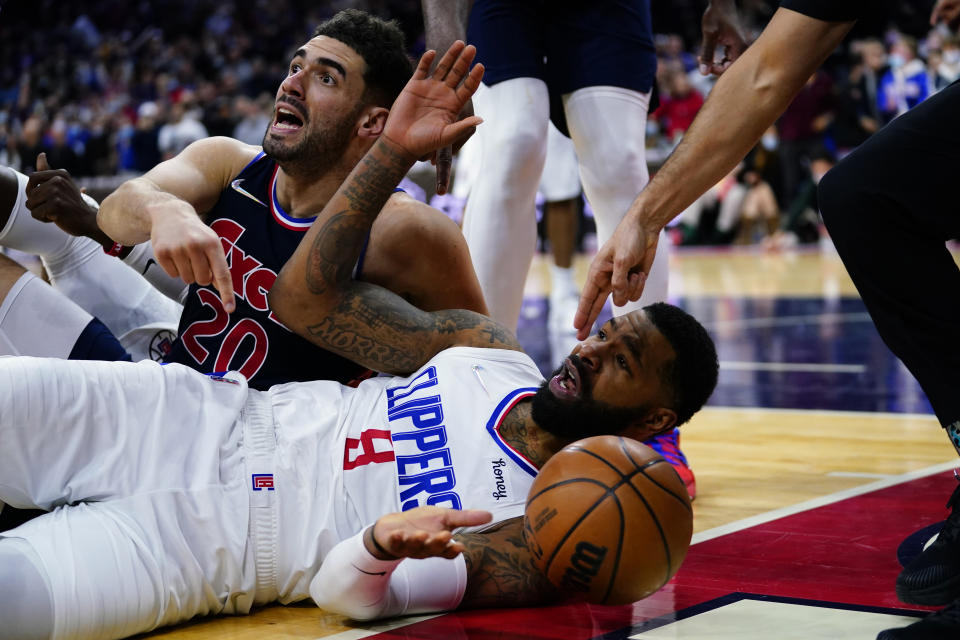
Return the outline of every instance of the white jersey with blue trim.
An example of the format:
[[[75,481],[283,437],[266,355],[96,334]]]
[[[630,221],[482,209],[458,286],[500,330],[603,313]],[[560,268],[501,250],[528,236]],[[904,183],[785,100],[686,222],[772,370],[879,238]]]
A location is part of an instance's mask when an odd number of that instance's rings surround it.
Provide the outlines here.
[[[378,377],[363,382],[355,389],[327,381],[281,385],[270,390],[277,430],[276,497],[279,503],[278,562],[280,601],[292,601],[307,595],[310,581],[328,550],[337,542],[353,535],[385,514],[430,504],[447,507],[491,510],[495,523],[523,514],[526,496],[539,469],[500,437],[499,427],[514,404],[534,394],[544,379],[532,360],[523,352],[488,348],[457,347],[444,350],[409,377]]]

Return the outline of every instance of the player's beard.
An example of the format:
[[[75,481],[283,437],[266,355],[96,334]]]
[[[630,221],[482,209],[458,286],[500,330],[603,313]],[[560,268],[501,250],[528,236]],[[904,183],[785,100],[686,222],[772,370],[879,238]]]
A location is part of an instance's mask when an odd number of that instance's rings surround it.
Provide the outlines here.
[[[336,122],[330,123],[319,130],[310,132],[294,144],[286,144],[270,138],[270,124],[264,136],[262,144],[263,150],[280,164],[284,171],[291,174],[322,175],[340,161],[352,137],[354,125],[363,105],[356,106],[353,111]]]
[[[643,406],[631,408],[613,407],[605,403],[596,401],[592,398],[591,389],[585,386],[581,391],[581,397],[574,400],[562,400],[556,397],[548,387],[550,379],[562,371],[560,366],[540,387],[532,400],[532,418],[541,429],[558,437],[568,439],[579,439],[597,435],[615,435],[637,422],[647,413],[648,407]]]

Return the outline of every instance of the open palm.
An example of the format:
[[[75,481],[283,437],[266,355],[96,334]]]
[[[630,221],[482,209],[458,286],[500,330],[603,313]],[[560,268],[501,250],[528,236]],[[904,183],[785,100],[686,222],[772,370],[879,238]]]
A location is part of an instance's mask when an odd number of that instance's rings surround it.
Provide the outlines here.
[[[414,158],[425,157],[440,148],[454,143],[482,121],[479,117],[473,116],[457,121],[460,111],[479,86],[483,73],[483,67],[480,63],[470,68],[476,53],[476,48],[457,40],[448,50],[431,73],[430,66],[437,53],[429,50],[421,57],[415,73],[393,105],[385,127],[383,135],[402,148]]]

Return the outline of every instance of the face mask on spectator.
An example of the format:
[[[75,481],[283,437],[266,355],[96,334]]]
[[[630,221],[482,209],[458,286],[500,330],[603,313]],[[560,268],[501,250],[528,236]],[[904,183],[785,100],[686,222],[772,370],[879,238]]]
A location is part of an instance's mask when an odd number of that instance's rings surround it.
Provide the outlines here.
[[[761,139],[761,144],[763,148],[769,151],[772,151],[776,149],[778,144],[778,137],[774,134],[764,134]]]
[[[957,65],[960,61],[960,49],[951,49],[943,52],[943,61],[950,65]]]
[[[826,174],[822,173],[811,173],[811,178],[814,184],[818,185],[820,181],[823,177]]]
[[[899,54],[893,53],[888,56],[888,63],[892,69],[899,69],[905,64],[905,60],[903,56]]]

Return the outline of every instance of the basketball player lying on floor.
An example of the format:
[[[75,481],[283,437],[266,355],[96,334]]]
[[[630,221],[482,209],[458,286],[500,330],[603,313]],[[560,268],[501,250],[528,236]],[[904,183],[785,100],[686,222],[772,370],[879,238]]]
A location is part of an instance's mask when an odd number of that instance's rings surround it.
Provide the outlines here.
[[[379,135],[390,106],[413,71],[398,27],[363,12],[347,9],[318,26],[314,37],[297,51],[277,92],[273,121],[265,134],[263,149],[226,138],[204,139],[137,179],[130,180],[103,203],[107,230],[135,247],[122,249],[123,263],[100,250],[114,248],[114,240],[96,225],[96,202],[85,202],[65,171],[47,168],[45,159],[37,159],[38,172],[28,177],[0,166],[0,245],[40,255],[54,288],[0,255],[0,355],[24,355],[97,360],[150,359],[181,363],[203,372],[239,370],[255,389],[295,380],[329,379],[347,383],[370,374],[363,367],[316,347],[280,325],[266,301],[266,292],[318,212]],[[486,314],[486,306],[461,232],[444,214],[402,193],[394,193],[370,232],[369,248],[357,260],[355,277],[382,285],[427,310],[466,308]],[[0,532],[30,514],[13,514],[0,503]],[[219,272],[219,295],[236,300],[236,309],[228,314],[209,278]],[[197,281],[185,294],[182,280]],[[150,239],[160,248],[155,261]],[[210,263],[195,267],[197,258]],[[178,277],[170,277],[156,262]]]
[[[318,26],[314,37],[298,49],[277,92],[273,120],[265,134],[262,149],[226,137],[198,140],[174,158],[125,183],[102,203],[100,230],[93,209],[83,202],[65,170],[39,171],[28,178],[0,166],[0,245],[40,255],[55,286],[80,306],[67,303],[21,267],[0,258],[0,354],[107,359],[155,357],[185,364],[205,373],[238,369],[256,389],[294,380],[327,379],[349,382],[367,373],[361,367],[318,348],[279,325],[267,304],[266,293],[319,211],[380,134],[390,106],[413,71],[398,27],[368,14],[349,9]],[[460,229],[439,211],[398,192],[385,202],[383,214],[370,231],[369,249],[357,259],[356,277],[385,286],[423,309],[467,308],[486,314],[486,306]],[[99,249],[114,249],[114,238],[136,247],[117,248],[128,263],[177,300],[187,283],[196,281],[184,298],[184,314],[132,270]],[[156,332],[166,328],[168,354],[163,351]],[[121,340],[117,345],[95,318]]]
[[[260,392],[249,388],[242,376],[207,377],[177,364],[83,362],[27,358],[0,358],[0,500],[55,510],[0,536],[0,638],[122,637],[208,613],[245,613],[258,604],[313,598],[321,607],[364,618],[467,607],[541,604],[559,597],[533,568],[520,532],[525,496],[539,467],[566,443],[596,433],[615,433],[642,439],[686,421],[707,399],[717,380],[717,354],[703,327],[681,310],[661,303],[611,321],[576,349],[547,383],[508,331],[485,316],[465,310],[424,312],[384,288],[352,279],[350,273],[377,213],[414,160],[458,139],[477,119],[455,120],[480,81],[482,66],[468,70],[475,50],[458,41],[430,73],[434,52],[425,54],[391,112],[382,135],[323,210],[270,291],[271,305],[285,324],[321,346],[367,366],[400,376],[372,378],[352,388],[330,381],[291,383]],[[479,507],[488,512],[442,508]]]

